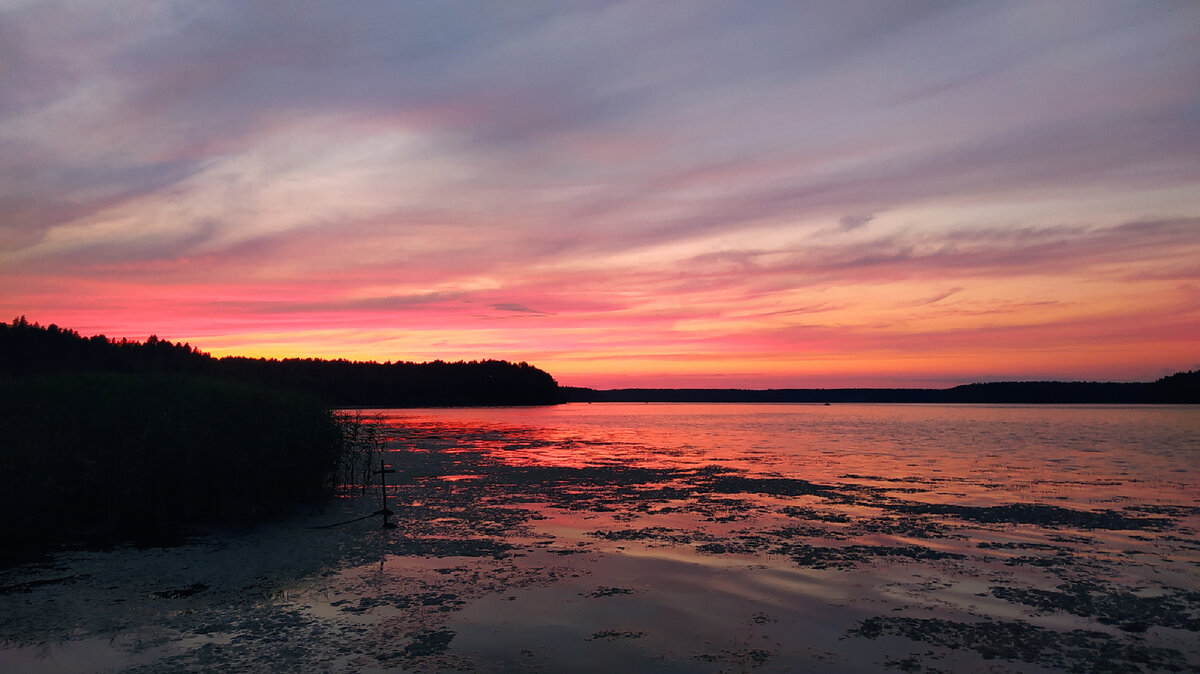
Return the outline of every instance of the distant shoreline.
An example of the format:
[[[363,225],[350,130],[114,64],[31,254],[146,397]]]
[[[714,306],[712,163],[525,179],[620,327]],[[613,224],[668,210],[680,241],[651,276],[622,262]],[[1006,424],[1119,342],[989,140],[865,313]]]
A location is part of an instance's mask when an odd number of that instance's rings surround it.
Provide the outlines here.
[[[862,388],[810,389],[625,388],[621,389],[594,389],[582,387],[560,387],[566,402],[672,402],[727,403],[928,403],[955,404],[986,403],[1031,404],[1200,404],[1200,371],[1180,373],[1147,383],[1079,382],[1004,382],[968,384],[945,389]]]
[[[152,336],[144,342],[106,339],[102,334],[86,338],[73,330],[30,323],[22,315],[10,324],[0,323],[0,376],[33,376],[73,372],[172,373],[224,378],[306,392],[319,397],[332,408],[481,407],[547,405],[568,402],[991,403],[1044,404],[1200,404],[1200,370],[1176,373],[1152,382],[1087,382],[1027,381],[966,384],[949,388],[792,388],[770,389],[698,388],[641,388],[597,389],[559,385],[551,374],[529,364],[492,360],[464,362],[362,362],[305,358],[270,359],[229,356],[218,359],[186,344],[174,343]]]

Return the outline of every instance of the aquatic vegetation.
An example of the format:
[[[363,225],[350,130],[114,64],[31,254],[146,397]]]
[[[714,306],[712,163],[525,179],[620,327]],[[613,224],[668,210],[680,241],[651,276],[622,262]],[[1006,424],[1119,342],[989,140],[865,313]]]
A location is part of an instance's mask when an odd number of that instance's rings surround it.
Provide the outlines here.
[[[385,440],[380,415],[367,414],[360,410],[340,410],[332,412],[332,418],[339,430],[341,435],[338,454],[330,474],[331,483],[334,488],[358,486],[361,491],[377,481],[372,476],[374,471],[378,470],[382,455]]]
[[[1161,517],[1149,517],[1125,514],[1110,510],[1084,511],[1043,504],[1010,504],[983,507],[952,504],[925,504],[893,503],[882,506],[900,512],[930,515],[945,515],[982,523],[1011,523],[1034,524],[1049,526],[1064,526],[1082,529],[1100,529],[1121,530],[1162,528],[1170,523],[1169,519]]]
[[[871,639],[892,635],[950,650],[965,650],[978,652],[985,660],[1001,659],[1016,662],[1030,663],[1073,672],[1126,672],[1155,671],[1183,671],[1189,668],[1183,654],[1173,650],[1124,641],[1106,633],[1090,630],[1054,631],[1023,621],[999,621],[961,622],[942,619],[881,616],[866,619],[847,632],[847,636]]]
[[[1102,583],[1077,580],[1060,584],[1055,590],[999,586],[991,588],[990,593],[1002,599],[1031,606],[1043,611],[1062,611],[1080,616],[1092,618],[1103,624],[1117,626],[1128,632],[1144,632],[1152,625],[1181,629],[1200,633],[1200,591],[1174,588],[1163,589],[1150,594],[1140,594]]]

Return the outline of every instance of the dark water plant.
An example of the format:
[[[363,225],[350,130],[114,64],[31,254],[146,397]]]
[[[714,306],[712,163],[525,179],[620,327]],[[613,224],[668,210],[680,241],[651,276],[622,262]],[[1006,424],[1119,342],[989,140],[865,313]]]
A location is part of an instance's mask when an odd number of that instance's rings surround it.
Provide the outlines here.
[[[341,410],[333,412],[333,418],[341,434],[341,443],[335,467],[331,472],[331,486],[335,489],[343,489],[357,486],[363,492],[372,481],[372,475],[382,457],[386,439],[383,432],[384,424],[382,415],[365,413],[361,410]]]
[[[208,521],[248,521],[283,512],[329,493],[329,475],[337,468],[344,444],[342,427],[315,396],[243,382],[178,374],[75,373],[0,378],[0,509],[0,532],[13,549],[43,546],[49,542],[78,539],[150,539],[179,532],[189,524]]]

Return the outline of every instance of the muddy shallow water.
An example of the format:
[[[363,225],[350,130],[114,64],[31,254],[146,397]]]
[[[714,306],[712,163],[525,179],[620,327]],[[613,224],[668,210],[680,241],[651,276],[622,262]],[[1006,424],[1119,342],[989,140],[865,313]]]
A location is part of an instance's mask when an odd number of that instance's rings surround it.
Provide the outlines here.
[[[46,563],[7,570],[0,575],[0,671],[180,671],[184,670],[664,672],[819,671],[1195,671],[1200,662],[1200,409],[1184,407],[677,405],[602,404],[523,409],[386,411],[389,497],[399,527],[382,530],[378,517],[327,528],[379,508],[379,489],[348,493],[323,509],[251,531],[210,531],[177,547],[60,553]]]

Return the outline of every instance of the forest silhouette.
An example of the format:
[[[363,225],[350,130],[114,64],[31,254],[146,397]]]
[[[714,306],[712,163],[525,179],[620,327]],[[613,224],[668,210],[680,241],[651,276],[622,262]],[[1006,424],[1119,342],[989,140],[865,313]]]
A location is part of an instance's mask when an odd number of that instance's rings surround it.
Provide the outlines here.
[[[337,411],[338,407],[547,404],[562,400],[557,384],[548,374],[530,365],[493,361],[446,363],[359,363],[342,360],[215,358],[190,346],[151,337],[144,342],[80,336],[76,331],[31,323],[22,317],[0,327],[0,504],[6,516],[0,519],[0,565],[23,560],[59,545],[105,545],[122,541],[158,543],[177,540],[198,524],[250,523],[320,501],[363,467],[379,444],[369,430],[370,416]]]
[[[110,340],[102,335],[83,337],[76,332],[53,325],[44,327],[19,317],[10,324],[0,323],[0,375],[25,375],[76,372],[172,373],[214,377],[287,388],[314,394],[333,407],[406,407],[514,405],[538,405],[564,402],[556,381],[549,374],[529,364],[495,360],[415,363],[411,362],[380,363],[306,358],[273,359],[238,357],[215,358],[185,343],[172,343],[152,335],[146,341]]]

